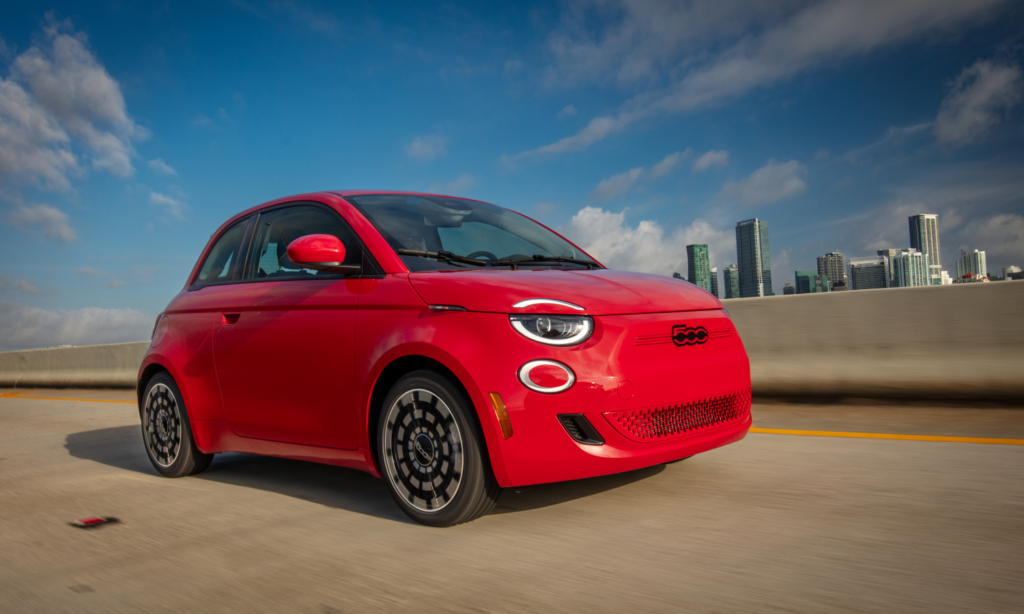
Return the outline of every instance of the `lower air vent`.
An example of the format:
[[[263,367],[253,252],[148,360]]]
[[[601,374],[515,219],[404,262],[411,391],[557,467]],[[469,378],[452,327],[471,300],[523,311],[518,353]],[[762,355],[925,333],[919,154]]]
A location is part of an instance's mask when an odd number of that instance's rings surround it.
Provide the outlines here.
[[[559,414],[557,417],[570,436],[577,442],[590,445],[604,445],[604,440],[583,414]]]
[[[636,410],[613,412],[607,412],[603,415],[623,435],[629,439],[642,442],[651,442],[658,441],[743,418],[749,414],[751,402],[750,388],[739,392],[672,405]]]

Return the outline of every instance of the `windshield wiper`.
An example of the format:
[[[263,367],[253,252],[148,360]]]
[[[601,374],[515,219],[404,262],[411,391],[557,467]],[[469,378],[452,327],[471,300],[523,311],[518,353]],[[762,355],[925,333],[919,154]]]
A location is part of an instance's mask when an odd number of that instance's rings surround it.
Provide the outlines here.
[[[517,264],[521,263],[562,262],[566,262],[584,265],[590,270],[597,268],[597,264],[591,261],[567,257],[553,256],[534,255],[530,258],[510,259],[502,259],[495,262],[487,263],[493,266],[504,265],[508,264],[515,268]]]
[[[443,251],[435,252],[405,249],[397,249],[396,252],[401,255],[406,255],[417,256],[427,258],[433,258],[443,262],[457,262],[484,266],[488,263],[486,261],[470,258],[463,256],[457,255],[447,251]]]

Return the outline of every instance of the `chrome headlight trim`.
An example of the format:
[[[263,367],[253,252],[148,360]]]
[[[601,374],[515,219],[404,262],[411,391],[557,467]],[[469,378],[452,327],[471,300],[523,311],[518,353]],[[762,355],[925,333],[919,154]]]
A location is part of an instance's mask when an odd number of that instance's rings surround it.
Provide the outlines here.
[[[547,345],[563,347],[577,345],[587,340],[592,334],[594,330],[593,319],[589,316],[577,316],[534,314],[509,314],[509,322],[518,333],[531,340]],[[542,317],[579,320],[583,325],[580,331],[572,336],[564,339],[545,338],[529,330],[519,319],[526,318],[536,318]]]

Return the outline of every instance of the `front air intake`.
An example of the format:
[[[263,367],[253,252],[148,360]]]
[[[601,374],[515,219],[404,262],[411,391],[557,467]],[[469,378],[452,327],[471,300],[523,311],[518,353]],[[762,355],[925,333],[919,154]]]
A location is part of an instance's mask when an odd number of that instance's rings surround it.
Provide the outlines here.
[[[603,445],[605,442],[601,436],[583,414],[559,414],[557,417],[569,435],[576,441],[583,444],[592,445]]]
[[[659,441],[742,419],[749,415],[751,403],[751,393],[749,388],[734,393],[674,404],[643,409],[611,412],[605,412],[604,416],[622,435],[634,441],[645,442]]]

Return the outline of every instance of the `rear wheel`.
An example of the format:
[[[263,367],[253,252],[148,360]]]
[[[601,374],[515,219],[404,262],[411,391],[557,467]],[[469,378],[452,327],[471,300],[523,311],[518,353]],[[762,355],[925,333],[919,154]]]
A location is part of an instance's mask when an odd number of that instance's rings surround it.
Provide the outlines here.
[[[148,383],[143,397],[142,416],[142,433],[147,454],[155,469],[165,477],[181,477],[200,473],[210,465],[213,455],[204,453],[196,447],[192,434],[190,421],[179,389],[171,376],[164,371],[152,377]]]
[[[383,404],[378,426],[378,461],[391,495],[403,512],[416,521],[427,525],[445,527],[466,522],[482,515],[493,508],[500,490],[487,462],[483,438],[471,408],[462,395],[447,379],[431,371],[416,371],[405,376],[393,386]]]

